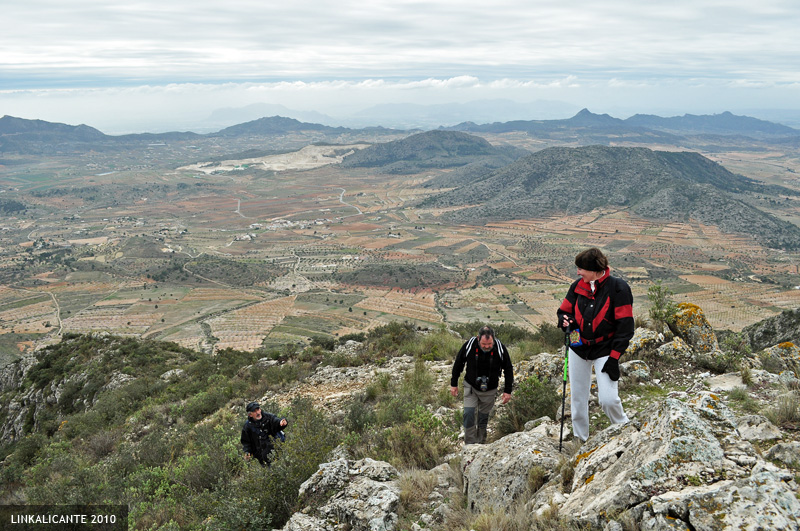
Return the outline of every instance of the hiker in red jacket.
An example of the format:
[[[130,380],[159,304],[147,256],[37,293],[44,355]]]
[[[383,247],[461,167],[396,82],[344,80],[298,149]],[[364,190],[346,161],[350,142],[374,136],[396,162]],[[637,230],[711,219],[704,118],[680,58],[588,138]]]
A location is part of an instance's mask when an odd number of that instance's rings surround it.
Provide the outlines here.
[[[618,394],[619,358],[625,352],[634,333],[634,322],[632,308],[632,294],[627,282],[617,277],[611,277],[607,257],[598,248],[591,248],[577,254],[575,261],[579,278],[571,286],[557,313],[559,325],[566,332],[570,332],[568,370],[571,393],[571,416],[574,435],[584,441],[588,440],[589,432],[588,402],[593,366],[596,377],[599,402],[601,407],[613,424],[623,424],[629,422]]]

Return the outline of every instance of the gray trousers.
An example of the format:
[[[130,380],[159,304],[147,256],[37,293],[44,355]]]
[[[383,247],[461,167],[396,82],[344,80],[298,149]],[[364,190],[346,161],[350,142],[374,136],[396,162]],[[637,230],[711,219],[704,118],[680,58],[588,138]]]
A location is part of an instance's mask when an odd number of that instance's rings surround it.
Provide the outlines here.
[[[588,440],[589,432],[589,422],[588,405],[591,382],[592,368],[594,367],[600,406],[613,424],[624,424],[629,421],[618,394],[618,382],[612,381],[608,374],[601,372],[608,356],[593,360],[585,360],[581,358],[570,349],[569,354],[568,367],[571,401],[570,405],[573,430],[574,435],[584,441]]]
[[[465,444],[482,444],[486,441],[488,420],[496,399],[498,388],[482,392],[472,386],[465,381],[464,384],[464,400],[463,423],[465,431],[464,440]]]

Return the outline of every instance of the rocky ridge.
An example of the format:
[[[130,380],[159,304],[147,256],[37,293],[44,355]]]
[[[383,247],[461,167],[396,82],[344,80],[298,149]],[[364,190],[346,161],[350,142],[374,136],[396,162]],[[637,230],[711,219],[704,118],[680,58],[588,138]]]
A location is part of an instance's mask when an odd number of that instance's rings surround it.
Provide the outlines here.
[[[800,433],[774,425],[766,417],[737,411],[726,395],[735,388],[745,389],[765,406],[800,388],[795,366],[800,359],[800,348],[783,344],[771,349],[786,369],[776,373],[756,368],[757,358],[745,360],[750,367],[750,388],[745,385],[739,372],[717,375],[697,371],[696,362],[721,353],[712,329],[698,307],[687,307],[672,338],[640,327],[626,356],[630,359],[622,364],[621,394],[632,422],[596,430],[587,442],[579,446],[569,439],[559,453],[559,423],[546,417],[527,423],[525,431],[513,433],[488,444],[464,446],[448,463],[422,473],[429,476],[431,488],[421,508],[412,515],[402,509],[400,480],[404,473],[386,463],[370,460],[354,460],[343,454],[323,465],[299,490],[304,507],[282,528],[286,531],[383,530],[436,528],[444,525],[454,512],[451,500],[461,497],[469,512],[519,512],[541,516],[556,512],[562,523],[605,531],[646,530],[798,529],[800,522]],[[635,388],[666,384],[651,374],[646,355],[672,356],[676,364],[668,395],[646,402],[636,398]],[[533,375],[552,382],[560,380],[561,356],[543,353],[517,364],[518,379]],[[295,389],[308,397],[312,389],[336,388],[335,381],[357,381],[373,369],[363,369],[364,374],[352,370],[320,370],[308,387]],[[440,385],[448,386],[449,363],[429,363]],[[533,490],[529,478],[534,468],[543,472],[542,484]],[[392,371],[413,366],[412,358],[397,358]],[[593,415],[600,410],[594,402]],[[358,349],[357,343],[345,348]]]

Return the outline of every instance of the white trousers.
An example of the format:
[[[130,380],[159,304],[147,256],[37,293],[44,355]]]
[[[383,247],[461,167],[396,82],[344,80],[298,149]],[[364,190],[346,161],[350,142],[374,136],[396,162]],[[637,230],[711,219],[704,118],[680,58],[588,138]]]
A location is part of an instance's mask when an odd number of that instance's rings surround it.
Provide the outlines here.
[[[594,360],[585,360],[581,358],[570,349],[568,363],[568,369],[571,397],[571,416],[574,435],[584,441],[588,440],[589,432],[589,396],[591,385],[592,367],[594,366],[598,392],[599,404],[613,424],[626,424],[629,420],[624,411],[621,400],[618,395],[618,382],[612,381],[608,375],[601,371],[608,357],[607,356]]]

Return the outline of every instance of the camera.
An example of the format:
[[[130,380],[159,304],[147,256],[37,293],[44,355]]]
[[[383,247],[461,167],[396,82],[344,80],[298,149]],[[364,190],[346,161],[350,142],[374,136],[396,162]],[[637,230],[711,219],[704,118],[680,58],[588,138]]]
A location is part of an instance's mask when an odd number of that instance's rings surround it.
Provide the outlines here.
[[[476,382],[478,387],[481,392],[483,392],[487,391],[488,387],[488,383],[489,377],[487,376],[476,377]]]

